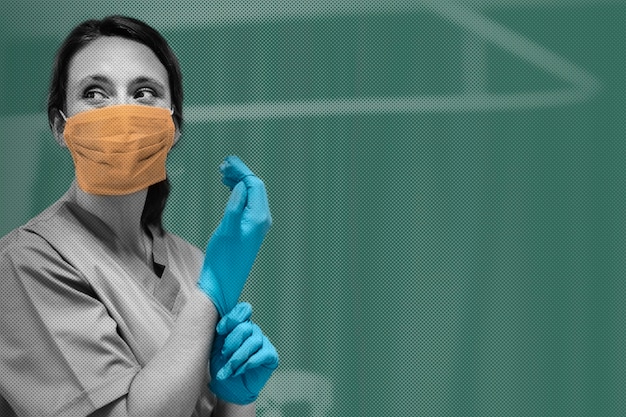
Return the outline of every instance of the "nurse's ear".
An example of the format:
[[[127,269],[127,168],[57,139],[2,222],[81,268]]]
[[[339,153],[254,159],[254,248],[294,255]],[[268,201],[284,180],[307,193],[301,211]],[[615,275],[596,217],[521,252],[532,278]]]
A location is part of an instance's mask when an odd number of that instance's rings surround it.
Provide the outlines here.
[[[64,138],[63,133],[65,126],[66,118],[62,111],[58,109],[53,109],[53,121],[51,125],[51,129],[57,143],[62,147],[67,147]]]
[[[171,115],[172,115],[175,127],[175,135],[174,137],[172,146],[174,146],[177,142],[179,139],[181,135],[181,132],[180,127],[177,121],[177,118],[173,117],[174,115],[175,109],[173,105],[170,110]]]

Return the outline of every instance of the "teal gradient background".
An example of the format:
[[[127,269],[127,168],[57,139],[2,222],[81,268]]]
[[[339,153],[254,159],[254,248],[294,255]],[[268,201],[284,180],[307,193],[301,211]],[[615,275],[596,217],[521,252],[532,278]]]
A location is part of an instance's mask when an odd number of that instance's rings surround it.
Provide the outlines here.
[[[236,153],[267,183],[274,222],[242,297],[253,304],[257,321],[277,347],[282,363],[259,399],[259,416],[568,416],[625,416],[626,216],[626,5],[621,1],[386,1],[313,1],[299,7],[283,1],[237,2],[233,1],[43,2],[12,2],[0,18],[0,235],[23,223],[60,197],[74,178],[70,156],[53,141],[45,114],[47,85],[54,52],[70,28],[87,18],[122,12],[142,19],[163,32],[180,60],[184,76],[186,125],[167,165],[173,189],[166,213],[167,228],[203,248],[220,217],[228,195],[216,169],[225,155]]]

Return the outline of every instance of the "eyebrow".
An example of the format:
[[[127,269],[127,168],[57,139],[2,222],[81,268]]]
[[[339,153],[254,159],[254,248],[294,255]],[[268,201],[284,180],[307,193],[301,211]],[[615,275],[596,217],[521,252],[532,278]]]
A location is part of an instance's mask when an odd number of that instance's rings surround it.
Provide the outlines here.
[[[93,82],[97,82],[109,84],[111,83],[111,81],[108,77],[100,75],[90,75],[79,80],[75,85],[78,87],[82,87],[87,85]]]
[[[150,83],[157,85],[158,87],[165,88],[166,86],[160,81],[154,78],[150,77],[141,76],[136,78],[132,81],[133,84],[137,84]]]
[[[93,74],[95,75],[90,75],[80,80],[76,85],[79,88],[83,88],[94,82],[98,82],[106,84],[113,84],[112,80],[108,76],[97,74]],[[166,89],[167,86],[160,81],[152,77],[143,76],[139,76],[139,77],[132,79],[130,85],[140,84],[147,83],[153,84],[162,89]]]

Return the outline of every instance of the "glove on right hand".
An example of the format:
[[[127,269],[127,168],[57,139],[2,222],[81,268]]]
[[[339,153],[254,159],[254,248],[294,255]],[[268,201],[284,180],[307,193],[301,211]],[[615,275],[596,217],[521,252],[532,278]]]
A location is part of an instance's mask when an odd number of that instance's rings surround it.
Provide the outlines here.
[[[211,237],[207,245],[203,267],[197,284],[213,302],[221,318],[230,311],[236,304],[252,267],[263,240],[271,225],[271,216],[265,186],[237,156],[228,156],[220,167],[223,175],[223,182],[232,189],[223,218]]]

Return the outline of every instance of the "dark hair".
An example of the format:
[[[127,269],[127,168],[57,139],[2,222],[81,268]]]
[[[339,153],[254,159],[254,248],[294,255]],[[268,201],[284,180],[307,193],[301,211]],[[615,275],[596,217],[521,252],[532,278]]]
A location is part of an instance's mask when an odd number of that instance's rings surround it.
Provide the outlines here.
[[[183,120],[182,109],[183,94],[182,77],[178,60],[166,41],[160,33],[145,23],[137,19],[125,16],[114,15],[98,20],[87,20],[73,29],[61,45],[55,57],[50,83],[47,108],[49,122],[52,127],[59,110],[66,110],[67,81],[69,64],[74,55],[82,48],[91,42],[103,36],[116,36],[136,41],[149,47],[154,53],[167,70],[172,103],[174,112],[173,116],[179,130],[182,129]],[[156,226],[163,235],[162,215],[169,193],[170,187],[169,180],[166,179],[149,187],[141,219],[142,226],[147,232],[150,225]]]

